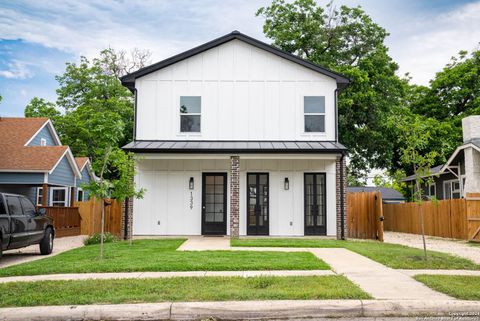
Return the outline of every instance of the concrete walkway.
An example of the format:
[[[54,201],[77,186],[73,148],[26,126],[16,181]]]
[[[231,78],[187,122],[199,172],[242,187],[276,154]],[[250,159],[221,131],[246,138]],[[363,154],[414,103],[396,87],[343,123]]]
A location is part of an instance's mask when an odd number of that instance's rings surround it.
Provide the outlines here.
[[[328,270],[278,270],[274,271],[197,271],[175,272],[131,272],[109,273],[90,273],[68,274],[35,275],[33,276],[24,276],[0,277],[0,283],[17,282],[48,281],[61,280],[77,280],[100,279],[137,279],[160,278],[185,277],[247,277],[270,276],[318,276],[335,275],[334,271]]]
[[[52,254],[48,255],[49,256],[40,255],[39,245],[33,245],[23,248],[12,250],[4,251],[2,257],[0,261],[0,268],[6,267],[19,264],[37,260],[42,259],[46,257],[50,257],[69,250],[83,246],[84,246],[83,242],[86,237],[87,236],[82,235],[76,236],[57,238],[54,239],[54,245]]]
[[[222,250],[245,251],[273,251],[296,252],[310,252],[328,264],[334,272],[343,275],[356,284],[363,290],[376,299],[409,300],[415,299],[444,300],[452,299],[449,296],[432,290],[426,286],[407,275],[401,272],[383,265],[363,256],[346,249],[338,248],[291,248],[269,247],[230,247],[228,238],[223,238],[196,237],[190,238],[181,246],[181,251]],[[202,245],[206,245],[204,249]]]

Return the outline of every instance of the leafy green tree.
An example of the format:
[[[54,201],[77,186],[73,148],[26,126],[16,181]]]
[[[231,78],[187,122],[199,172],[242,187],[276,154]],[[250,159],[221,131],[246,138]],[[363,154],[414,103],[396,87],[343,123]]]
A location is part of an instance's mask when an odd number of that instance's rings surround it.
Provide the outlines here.
[[[145,66],[150,56],[150,52],[135,49],[129,54],[125,51],[116,51],[110,48],[102,51],[98,57],[90,60],[85,57],[81,57],[79,63],[67,63],[65,73],[56,77],[58,84],[56,105],[39,98],[34,98],[25,109],[25,117],[48,117],[53,120],[63,144],[70,146],[74,154],[91,157],[94,171],[98,173],[102,170],[104,155],[108,148],[114,149],[113,155],[120,157],[122,152],[117,148],[132,140],[134,111],[133,106],[133,97],[130,91],[121,84],[119,77],[138,68]],[[106,171],[104,175],[108,178],[117,178],[121,173],[114,171]],[[109,162],[106,166],[112,166]]]
[[[387,120],[392,107],[405,105],[403,99],[408,88],[407,80],[399,78],[395,73],[398,67],[388,54],[388,50],[384,43],[388,33],[371,19],[360,7],[351,8],[343,5],[337,10],[331,3],[324,7],[318,6],[314,0],[296,0],[291,3],[281,0],[273,0],[270,6],[260,8],[256,15],[265,18],[263,29],[266,36],[272,40],[274,45],[286,51],[345,75],[353,80],[351,85],[338,96],[340,141],[348,147],[350,160],[349,165],[349,175],[353,177],[364,176],[370,168],[389,168],[394,154],[394,136]]]
[[[112,198],[121,201],[131,197],[137,198],[142,198],[145,191],[143,188],[137,189],[133,179],[136,170],[134,156],[130,153],[126,153],[117,147],[107,146],[104,151],[104,154],[101,160],[102,164],[99,179],[90,181],[88,184],[83,184],[82,188],[87,191],[94,198],[94,202],[98,201],[102,202],[101,207],[101,224],[100,247],[100,259],[102,259],[104,250],[103,246],[105,236],[104,225],[105,199]],[[108,171],[115,171],[118,175],[111,175],[119,178],[109,179],[104,178]]]
[[[410,166],[415,178],[415,183],[413,191],[413,200],[420,205],[425,198],[423,186],[427,185],[433,181],[431,167],[435,164],[439,154],[434,150],[427,151],[430,141],[435,138],[435,133],[430,125],[428,120],[421,116],[413,114],[408,117],[396,117],[395,121],[399,129],[402,133],[401,137],[403,145],[400,149],[401,154],[400,159],[404,166]],[[424,217],[423,208],[419,205],[419,211],[425,260],[427,259],[427,254],[425,238],[424,223]]]
[[[26,117],[46,117],[51,119],[54,123],[60,118],[61,114],[56,107],[55,103],[49,102],[42,98],[34,97],[29,103],[26,107],[24,113]]]

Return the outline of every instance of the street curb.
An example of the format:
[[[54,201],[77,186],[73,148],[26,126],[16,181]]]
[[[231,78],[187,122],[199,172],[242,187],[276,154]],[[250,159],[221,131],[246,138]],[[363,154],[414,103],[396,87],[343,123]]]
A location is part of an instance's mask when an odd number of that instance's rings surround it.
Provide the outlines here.
[[[107,321],[136,320],[140,321],[165,320],[198,320],[203,318],[214,317],[223,320],[232,320],[279,319],[292,320],[313,318],[340,317],[412,317],[419,316],[480,317],[480,301],[441,300],[437,301],[399,300],[306,300],[302,301],[290,300],[280,300],[276,301],[235,301],[213,302],[189,302],[105,305],[24,307],[20,308],[0,308],[0,320],[34,320],[38,321],[83,320],[103,320]]]

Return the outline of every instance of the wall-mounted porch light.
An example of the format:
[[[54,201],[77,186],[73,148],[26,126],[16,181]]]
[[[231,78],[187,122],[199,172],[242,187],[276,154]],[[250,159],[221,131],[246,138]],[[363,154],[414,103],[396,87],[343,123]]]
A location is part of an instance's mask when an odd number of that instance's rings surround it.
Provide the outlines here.
[[[192,177],[190,177],[189,182],[189,189],[192,190],[194,189],[194,178]]]
[[[289,190],[289,179],[286,177],[284,180],[284,188],[285,190]]]

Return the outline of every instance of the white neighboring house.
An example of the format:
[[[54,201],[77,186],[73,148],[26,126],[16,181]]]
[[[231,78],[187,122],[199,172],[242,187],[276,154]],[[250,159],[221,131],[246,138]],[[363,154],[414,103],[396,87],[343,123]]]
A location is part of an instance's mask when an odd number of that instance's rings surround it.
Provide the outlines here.
[[[121,82],[135,94],[136,110],[134,141],[123,148],[138,155],[138,172],[135,178],[137,186],[147,190],[144,198],[133,202],[133,235],[228,235],[235,237],[246,235],[297,236],[310,235],[325,235],[343,237],[345,229],[345,147],[338,142],[336,97],[338,92],[348,85],[349,80],[343,76],[275,48],[238,32],[234,32],[123,77]]]

